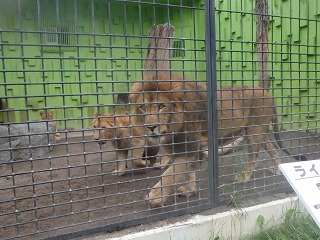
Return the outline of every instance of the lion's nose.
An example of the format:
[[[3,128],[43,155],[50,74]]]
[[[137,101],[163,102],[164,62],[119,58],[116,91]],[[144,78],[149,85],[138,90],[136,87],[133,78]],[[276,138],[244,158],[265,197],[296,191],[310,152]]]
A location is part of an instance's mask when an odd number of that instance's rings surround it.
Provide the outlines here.
[[[159,125],[148,125],[147,128],[151,130],[153,133],[154,129]]]
[[[103,140],[99,140],[96,142],[100,145],[102,145],[106,143],[107,142]]]

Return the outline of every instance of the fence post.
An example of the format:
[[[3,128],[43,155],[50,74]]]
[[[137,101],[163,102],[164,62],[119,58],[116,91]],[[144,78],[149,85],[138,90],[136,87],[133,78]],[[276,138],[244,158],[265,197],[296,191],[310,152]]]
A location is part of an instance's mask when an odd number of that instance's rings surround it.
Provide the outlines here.
[[[205,28],[206,32],[205,36],[206,48],[206,73],[207,83],[208,105],[208,162],[209,170],[210,202],[213,206],[219,204],[219,193],[218,189],[219,183],[219,175],[218,154],[217,123],[217,93],[216,70],[216,52],[215,29],[215,9],[213,0],[206,0],[205,5]]]

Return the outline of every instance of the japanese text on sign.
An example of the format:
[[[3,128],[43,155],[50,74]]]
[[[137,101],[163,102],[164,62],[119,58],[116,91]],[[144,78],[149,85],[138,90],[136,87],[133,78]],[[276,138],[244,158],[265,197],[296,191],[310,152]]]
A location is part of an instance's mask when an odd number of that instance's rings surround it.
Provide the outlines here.
[[[314,161],[296,162],[280,164],[279,167],[282,172],[296,193],[299,197],[299,198],[315,221],[320,229],[320,160],[312,160]]]

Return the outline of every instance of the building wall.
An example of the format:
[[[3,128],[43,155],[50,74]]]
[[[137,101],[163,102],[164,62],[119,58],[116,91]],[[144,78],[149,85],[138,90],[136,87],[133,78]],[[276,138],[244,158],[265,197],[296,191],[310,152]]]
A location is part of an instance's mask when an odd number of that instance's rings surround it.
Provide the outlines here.
[[[319,34],[320,24],[319,20],[320,12],[320,2],[311,0],[268,0],[269,28],[268,34],[269,46],[269,61],[268,66],[271,83],[271,92],[275,96],[278,112],[282,117],[286,129],[302,129],[316,131],[318,124],[320,106],[319,105],[320,64],[319,49],[320,41]],[[216,12],[217,58],[218,78],[222,84],[249,85],[258,85],[256,45],[256,28],[255,1],[242,1],[216,0]]]
[[[140,78],[146,55],[147,39],[148,30],[155,24],[166,23],[170,18],[176,29],[176,36],[184,39],[186,49],[183,55],[177,54],[172,65],[175,70],[194,69],[196,64],[193,60],[195,56],[194,49],[199,44],[194,35],[194,28],[195,24],[192,19],[192,9],[182,9],[177,6],[170,7],[170,11],[164,11],[166,5],[159,5],[153,6],[147,2],[140,4],[102,0],[90,1],[85,0],[73,1],[62,0],[58,1],[42,0],[38,6],[36,0],[29,0],[21,1],[21,5],[16,1],[5,1],[1,13],[1,50],[2,60],[0,64],[2,71],[0,75],[0,88],[1,96],[7,96],[10,110],[10,121],[39,120],[39,110],[45,108],[54,109],[56,119],[71,119],[67,122],[58,121],[59,128],[75,128],[80,129],[89,126],[90,120],[82,118],[91,117],[98,108],[94,106],[101,105],[100,111],[108,112],[111,108],[106,105],[118,102],[118,93],[125,93],[129,91],[130,83]],[[201,45],[205,45],[202,38]],[[205,67],[201,66],[203,72]]]
[[[131,83],[141,77],[146,51],[148,31],[153,24],[165,23],[169,20],[176,29],[175,39],[177,50],[171,66],[177,72],[184,72],[185,76],[205,81],[205,43],[204,4],[204,0],[182,1],[188,8],[179,7],[180,1],[170,1],[171,6],[167,8],[166,1],[159,1],[157,6],[148,1],[132,3],[100,0],[90,1],[83,0],[73,1],[62,0],[58,1],[45,0],[41,1],[31,0],[15,1],[3,0],[1,9],[1,40],[0,51],[2,59],[0,63],[0,95],[9,97],[10,121],[39,120],[38,110],[45,108],[54,108],[56,119],[71,119],[70,121],[58,121],[59,128],[84,128],[89,126],[91,117],[97,109],[97,105],[101,106],[100,111],[108,112],[112,103],[118,103],[118,93],[125,93],[129,91]],[[317,128],[319,113],[318,99],[319,91],[319,39],[316,32],[319,27],[320,3],[306,0],[274,0],[269,2],[270,23],[269,30],[269,74],[272,81],[271,91],[274,96],[286,128],[313,130]],[[219,85],[258,85],[255,26],[255,1],[216,0],[217,78]],[[49,44],[57,38],[60,48]],[[61,33],[56,38],[55,28]]]

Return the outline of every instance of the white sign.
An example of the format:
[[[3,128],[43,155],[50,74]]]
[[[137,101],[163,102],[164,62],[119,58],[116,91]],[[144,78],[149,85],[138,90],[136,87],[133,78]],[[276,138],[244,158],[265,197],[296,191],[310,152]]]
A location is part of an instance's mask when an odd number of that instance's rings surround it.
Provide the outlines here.
[[[280,164],[279,167],[282,172],[298,196],[314,220],[320,228],[320,160],[315,160],[311,161],[307,161],[286,163]]]

